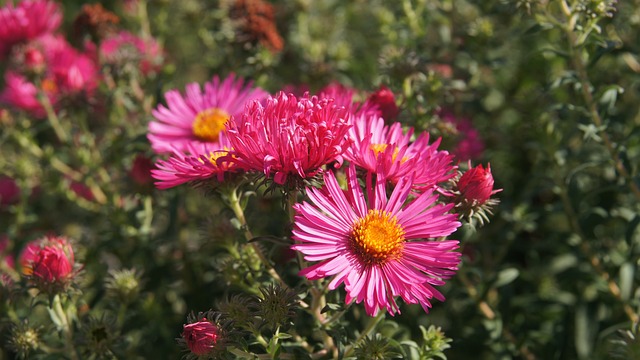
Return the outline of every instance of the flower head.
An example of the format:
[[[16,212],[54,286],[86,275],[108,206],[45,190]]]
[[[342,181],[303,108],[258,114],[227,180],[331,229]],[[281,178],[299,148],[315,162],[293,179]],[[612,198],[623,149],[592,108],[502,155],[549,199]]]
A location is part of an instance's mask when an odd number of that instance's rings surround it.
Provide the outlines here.
[[[180,185],[189,182],[193,182],[211,180],[222,182],[227,174],[242,171],[233,160],[235,158],[230,155],[231,146],[224,133],[221,133],[219,140],[219,144],[215,145],[205,144],[198,146],[189,143],[185,152],[174,148],[173,154],[166,160],[158,160],[156,163],[156,169],[151,170],[152,177],[157,180],[155,184],[158,189],[166,189]]]
[[[390,89],[383,85],[381,85],[379,89],[370,95],[367,102],[375,106],[378,110],[383,119],[388,123],[392,121],[397,117],[399,113],[399,109],[395,101],[395,97],[393,93]]]
[[[281,92],[275,97],[269,97],[264,106],[256,101],[252,102],[239,117],[230,119],[228,126],[229,140],[233,148],[232,154],[236,157],[238,165],[246,170],[260,172],[280,185],[284,185],[290,181],[295,184],[300,180],[311,178],[322,171],[323,166],[335,161],[342,163],[342,154],[348,146],[347,132],[350,126],[346,109],[334,105],[331,99],[319,99],[315,97],[303,97],[299,99],[291,94],[285,94]]]
[[[302,253],[307,261],[319,262],[302,270],[301,274],[312,280],[334,276],[328,287],[333,290],[343,283],[347,293],[346,302],[364,303],[366,312],[372,316],[385,307],[391,315],[400,312],[394,298],[399,295],[406,303],[420,303],[426,312],[431,305],[430,298],[444,299],[443,295],[435,289],[433,285],[443,285],[445,280],[454,274],[460,259],[460,253],[451,251],[458,247],[458,240],[437,241],[432,238],[450,235],[460,226],[455,214],[447,214],[453,205],[436,204],[438,195],[429,189],[413,199],[409,198],[412,186],[412,178],[402,178],[388,198],[386,191],[386,181],[381,174],[377,174],[375,185],[371,183],[372,173],[367,174],[366,198],[358,182],[353,164],[347,171],[348,190],[342,191],[332,171],[325,173],[325,186],[320,189],[308,189],[308,195],[312,203],[294,204],[296,213],[293,236],[297,243],[291,247]]]
[[[163,50],[159,43],[153,38],[142,38],[125,31],[121,31],[103,40],[100,44],[99,52],[103,62],[107,64],[119,66],[125,63],[130,62],[137,64],[141,73],[147,75],[159,71],[162,65],[163,59]]]
[[[36,240],[28,244],[21,254],[20,260],[23,274],[29,277],[39,289],[49,292],[62,290],[67,287],[75,274],[74,269],[74,254],[73,249],[69,241],[64,237],[46,236],[46,237]]]
[[[181,336],[178,340],[189,352],[188,358],[198,359],[201,358],[216,358],[225,351],[227,341],[226,330],[227,324],[221,324],[219,320],[220,314],[210,311],[203,313],[201,312],[196,315],[192,313],[188,317],[188,323],[183,325],[183,330]]]
[[[480,135],[479,131],[475,128],[470,120],[466,118],[460,118],[456,117],[451,113],[445,111],[440,115],[445,122],[453,125],[457,134],[457,144],[453,152],[456,157],[460,160],[470,160],[480,158],[484,150],[484,143]]]
[[[453,161],[453,156],[446,151],[437,151],[440,139],[429,145],[429,133],[423,133],[412,143],[413,128],[405,134],[400,123],[395,123],[389,126],[384,124],[384,119],[376,115],[364,114],[353,119],[354,125],[350,132],[350,136],[353,141],[351,146],[345,153],[345,159],[370,172],[377,172],[393,183],[398,182],[401,178],[414,175],[413,185],[415,190],[422,190],[432,188],[439,188],[439,184],[444,182],[455,176]]]
[[[469,161],[469,169],[458,179],[454,188],[456,207],[456,211],[463,217],[469,219],[474,218],[478,220],[481,225],[489,221],[487,213],[491,214],[491,207],[499,203],[498,199],[492,199],[491,196],[503,190],[499,189],[494,190],[494,181],[489,163],[485,169],[482,164],[475,167],[471,167],[471,162]]]
[[[7,205],[15,204],[19,200],[20,194],[20,189],[13,178],[4,175],[0,175],[0,208]]]
[[[457,188],[463,198],[467,201],[479,204],[483,204],[487,202],[493,194],[501,191],[502,189],[494,190],[494,180],[491,171],[490,164],[488,164],[486,170],[482,164],[472,168],[469,161],[469,169],[460,178],[457,183]]]
[[[129,175],[137,185],[143,187],[149,185],[153,182],[153,178],[151,172],[153,168],[153,164],[150,158],[142,154],[138,154],[133,161],[131,168],[129,172]]]
[[[59,4],[54,1],[46,0],[26,0],[20,2],[15,6],[10,2],[0,9],[0,59],[8,55],[14,45],[34,39],[42,35],[53,33],[60,25],[62,21],[62,13]]]
[[[238,116],[249,101],[262,99],[268,94],[259,88],[253,88],[251,83],[245,84],[243,78],[237,78],[233,74],[223,80],[216,76],[204,85],[204,90],[196,83],[192,83],[186,86],[186,92],[184,96],[174,89],[164,94],[167,105],[159,105],[152,113],[156,120],[150,122],[148,138],[154,150],[159,153],[169,153],[175,149],[186,152],[188,143],[194,146],[201,146],[206,143],[219,150],[220,133],[225,129],[225,124],[231,116]]]

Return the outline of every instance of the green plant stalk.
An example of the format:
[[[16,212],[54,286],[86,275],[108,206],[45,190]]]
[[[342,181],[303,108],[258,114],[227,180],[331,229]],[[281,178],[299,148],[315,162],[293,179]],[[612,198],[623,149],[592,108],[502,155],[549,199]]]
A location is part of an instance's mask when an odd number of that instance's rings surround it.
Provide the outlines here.
[[[384,319],[386,311],[382,310],[374,317],[370,317],[368,322],[365,328],[360,334],[357,339],[345,348],[344,357],[349,357],[354,350],[358,343],[371,334],[375,329],[380,322]]]
[[[246,240],[247,240],[260,261],[265,267],[269,275],[282,286],[287,289],[289,289],[289,287],[280,276],[270,263],[259,247],[256,242],[250,242],[254,237],[249,228],[241,205],[240,204],[240,200],[236,188],[229,190],[228,197],[229,200],[227,204],[233,212],[240,224]]]
[[[62,330],[64,334],[65,338],[65,353],[69,355],[72,360],[80,360],[75,350],[73,343],[73,330],[69,320],[67,312],[63,309],[59,293],[54,296],[51,308],[57,316],[61,321],[62,325]]]
[[[64,143],[68,142],[69,138],[53,108],[53,107],[48,97],[43,92],[39,92],[38,97],[39,101],[44,108],[48,118],[49,122],[57,136],[60,141]]]

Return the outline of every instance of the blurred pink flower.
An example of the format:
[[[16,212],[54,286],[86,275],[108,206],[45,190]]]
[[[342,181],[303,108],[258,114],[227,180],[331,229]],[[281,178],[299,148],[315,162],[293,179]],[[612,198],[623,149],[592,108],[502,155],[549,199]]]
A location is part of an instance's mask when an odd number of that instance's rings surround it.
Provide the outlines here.
[[[40,84],[35,84],[27,80],[26,76],[14,71],[7,71],[5,75],[5,87],[0,94],[0,102],[28,112],[37,117],[43,117],[46,113],[43,107],[38,100],[37,95],[39,90],[45,94],[56,110],[59,102],[64,99],[78,97],[90,97],[96,89],[99,79],[98,67],[90,57],[79,52],[66,42],[62,36],[45,35],[33,41],[27,48],[31,51],[41,51],[45,60],[45,67]]]
[[[354,116],[359,116],[365,114],[375,114],[379,113],[377,108],[372,103],[368,102],[363,103],[356,101],[357,90],[346,86],[336,82],[334,82],[324,87],[317,93],[317,97],[321,99],[332,99],[335,105],[344,107]]]
[[[225,124],[231,116],[237,116],[242,112],[246,104],[253,100],[260,100],[267,96],[266,92],[259,88],[253,88],[251,82],[245,84],[244,79],[231,75],[222,81],[217,75],[204,85],[204,92],[197,83],[187,84],[185,96],[175,90],[168,91],[165,95],[167,106],[159,105],[152,113],[156,120],[149,123],[149,130],[148,137],[154,150],[158,153],[168,153],[174,150],[185,151],[190,143],[196,147],[208,143],[210,148],[221,148],[218,143],[220,134],[225,128]]]
[[[75,262],[73,249],[67,238],[55,236],[46,236],[28,244],[22,252],[20,258],[20,262],[23,274],[27,276],[36,283],[36,285],[42,289],[59,289],[68,285],[70,281],[75,274],[73,270]]]
[[[396,103],[394,94],[390,89],[383,85],[381,85],[379,89],[373,93],[368,96],[367,102],[375,106],[386,123],[389,123],[395,120],[399,113],[399,109]]]
[[[20,189],[13,178],[1,175],[0,176],[0,207],[8,205],[14,204],[19,201],[20,193]]]
[[[103,63],[115,65],[121,65],[128,62],[133,62],[137,63],[142,74],[147,75],[160,70],[163,60],[163,49],[155,39],[151,38],[142,38],[125,31],[121,31],[116,34],[105,39],[101,42],[99,52]]]
[[[232,153],[238,165],[245,170],[250,171],[263,172],[266,177],[272,177],[275,183],[283,185],[289,180],[295,181],[310,178],[322,171],[322,167],[335,161],[342,164],[342,154],[348,146],[347,132],[349,128],[348,114],[345,108],[334,105],[332,99],[324,99],[303,97],[299,99],[291,94],[287,95],[281,92],[275,97],[269,97],[264,106],[257,101],[250,102],[241,116],[231,118],[227,127],[228,136],[233,149]]]
[[[219,336],[219,329],[215,324],[205,318],[204,318],[199,321],[192,323],[183,325],[183,329],[182,336],[189,350],[195,355],[200,356],[207,355],[215,351],[216,344]]]
[[[52,33],[57,30],[62,21],[62,13],[59,4],[53,1],[45,0],[24,0],[15,5],[10,2],[0,9],[0,60],[9,54],[13,46],[19,43],[31,40],[45,34]]]
[[[93,201],[95,200],[95,196],[89,187],[83,183],[71,180],[70,185],[69,183],[69,188],[74,194],[83,199],[89,201]]]
[[[449,112],[445,111],[440,116],[445,121],[454,125],[458,134],[457,144],[454,150],[452,151],[459,160],[473,160],[482,157],[484,149],[484,143],[480,136],[480,134],[477,129],[475,129],[471,121],[466,118],[458,118]]]
[[[346,293],[346,303],[364,303],[367,314],[374,317],[380,309],[385,309],[392,315],[401,312],[394,298],[400,296],[406,303],[420,304],[426,312],[431,306],[430,299],[434,297],[442,301],[445,297],[433,287],[444,285],[444,280],[454,274],[460,260],[460,253],[452,251],[458,248],[458,241],[452,240],[443,241],[427,240],[450,235],[462,224],[456,220],[457,215],[447,213],[454,205],[436,204],[438,196],[429,190],[408,201],[412,186],[412,177],[402,178],[388,197],[386,192],[387,182],[381,174],[376,175],[376,184],[371,184],[372,173],[367,173],[365,193],[360,187],[355,168],[352,164],[347,171],[348,190],[343,191],[332,172],[325,172],[325,184],[321,189],[307,188],[307,194],[311,201],[293,205],[296,212],[293,234],[296,243],[291,248],[302,253],[307,261],[319,262],[302,270],[300,274],[311,280],[334,276],[328,286],[332,291],[344,282]]]
[[[415,190],[422,190],[435,187],[455,176],[453,161],[453,156],[446,151],[437,151],[440,139],[429,145],[429,134],[425,132],[419,135],[412,143],[413,127],[405,134],[400,123],[395,123],[389,126],[384,124],[384,119],[376,115],[364,115],[353,118],[353,126],[349,133],[352,140],[352,144],[343,157],[359,167],[371,172],[378,172],[392,183],[397,183],[402,177],[414,175],[413,185]]]
[[[142,154],[138,154],[135,158],[133,162],[130,170],[129,175],[137,185],[141,186],[145,186],[150,184],[153,182],[153,178],[151,174],[153,167],[153,163],[150,158]]]

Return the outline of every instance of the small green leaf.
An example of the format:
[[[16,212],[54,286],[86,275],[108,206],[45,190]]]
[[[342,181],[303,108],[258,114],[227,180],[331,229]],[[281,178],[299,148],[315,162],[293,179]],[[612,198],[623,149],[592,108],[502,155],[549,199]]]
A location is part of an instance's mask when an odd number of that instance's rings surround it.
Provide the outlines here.
[[[515,268],[508,268],[500,271],[495,282],[494,286],[496,287],[500,287],[508,284],[514,281],[519,275],[519,270]]]

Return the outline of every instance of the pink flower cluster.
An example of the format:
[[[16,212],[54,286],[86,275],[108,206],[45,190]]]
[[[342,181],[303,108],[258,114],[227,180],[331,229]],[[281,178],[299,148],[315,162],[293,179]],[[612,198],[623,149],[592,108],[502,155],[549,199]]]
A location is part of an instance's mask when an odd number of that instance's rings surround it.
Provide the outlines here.
[[[383,308],[392,315],[401,312],[395,300],[398,296],[407,303],[420,305],[427,311],[433,298],[444,300],[443,295],[434,287],[443,285],[455,272],[460,261],[457,240],[443,240],[461,225],[456,208],[456,194],[478,198],[475,206],[484,206],[485,198],[495,193],[489,168],[473,169],[456,183],[459,173],[452,154],[445,150],[439,150],[440,139],[431,142],[428,133],[414,134],[414,129],[405,130],[400,123],[391,122],[399,113],[391,91],[383,86],[363,103],[354,101],[356,91],[334,83],[313,96],[307,93],[301,96],[280,92],[272,96],[232,75],[224,80],[217,77],[205,85],[204,93],[197,84],[188,85],[185,96],[174,90],[165,93],[167,105],[159,105],[154,112],[155,120],[150,123],[148,137],[157,153],[171,152],[168,159],[158,161],[152,173],[158,188],[164,189],[190,182],[208,182],[215,184],[230,180],[228,174],[256,174],[285,189],[301,189],[312,180],[324,180],[321,188],[306,185],[305,193],[309,202],[294,204],[295,218],[292,248],[313,264],[303,269],[300,274],[312,280],[331,277],[330,290],[344,284],[347,293],[346,302],[363,303],[367,314],[374,315]],[[338,181],[338,172],[345,172],[346,190]]]
[[[87,42],[82,50],[76,49],[68,43],[64,36],[57,32],[63,17],[62,9],[58,3],[52,0],[23,0],[14,5],[10,2],[0,9],[0,60],[7,58],[9,65],[4,75],[4,85],[0,95],[0,103],[14,109],[25,111],[38,119],[46,116],[47,101],[56,112],[61,108],[63,103],[80,100],[85,101],[92,99],[101,80],[100,66],[115,63],[123,59],[137,63],[143,75],[158,71],[162,63],[162,50],[154,39],[142,39],[123,30],[102,41],[99,50],[94,44]]]

